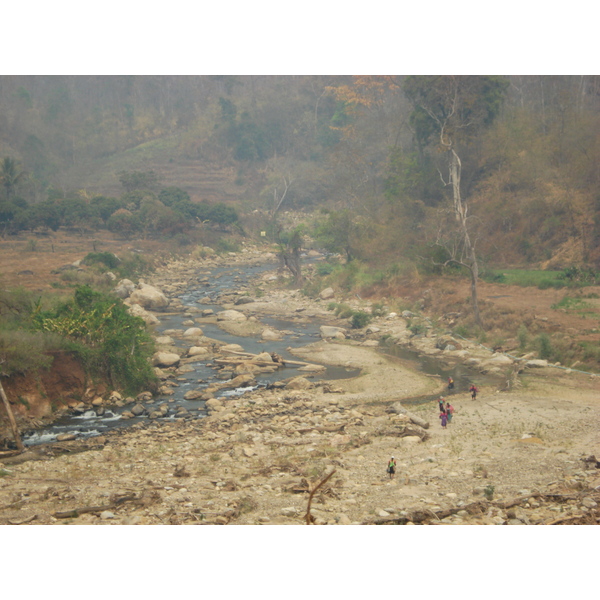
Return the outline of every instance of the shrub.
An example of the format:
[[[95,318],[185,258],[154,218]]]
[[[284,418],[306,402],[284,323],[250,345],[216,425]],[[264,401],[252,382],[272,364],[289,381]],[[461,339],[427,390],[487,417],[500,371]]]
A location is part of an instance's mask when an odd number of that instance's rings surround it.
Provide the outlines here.
[[[519,341],[519,346],[521,350],[524,350],[527,344],[529,337],[529,333],[527,327],[523,324],[521,324],[518,329],[517,333],[517,337]]]
[[[127,308],[120,299],[105,293],[97,292],[86,286],[78,287],[72,300],[60,304],[53,310],[44,311],[38,310],[32,315],[31,326],[35,331],[50,332],[63,337],[69,341],[71,349],[82,359],[88,370],[107,378],[115,388],[119,386],[131,391],[136,391],[155,386],[157,381],[149,360],[154,350],[153,340],[147,332],[143,320],[128,313]]]
[[[372,315],[369,314],[363,311],[357,311],[352,315],[351,322],[352,328],[359,329],[366,327],[370,323],[372,319]]]
[[[384,303],[373,303],[372,307],[371,308],[371,314],[375,317],[382,317],[387,316],[388,312],[387,308],[382,304]]]
[[[121,261],[116,255],[110,252],[93,252],[87,254],[82,263],[86,265],[102,264],[109,269],[116,269],[119,265]]]
[[[536,346],[538,350],[538,353],[541,359],[547,359],[551,358],[552,354],[552,345],[551,341],[549,337],[546,333],[541,333],[536,339]]]

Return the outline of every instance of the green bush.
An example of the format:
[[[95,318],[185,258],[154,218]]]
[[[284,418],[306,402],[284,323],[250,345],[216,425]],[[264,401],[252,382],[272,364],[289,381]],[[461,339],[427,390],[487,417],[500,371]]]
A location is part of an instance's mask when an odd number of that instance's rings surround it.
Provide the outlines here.
[[[351,322],[352,328],[359,329],[366,327],[370,323],[372,319],[372,315],[369,314],[363,311],[357,311],[352,315]]]
[[[551,341],[549,337],[546,333],[542,333],[537,337],[535,342],[539,355],[541,359],[550,359],[553,353]]]
[[[102,264],[109,269],[116,269],[121,262],[119,258],[114,254],[110,252],[93,252],[87,254],[82,263],[86,265]]]
[[[375,317],[384,317],[388,314],[388,310],[387,309],[383,304],[384,303],[373,303],[372,307],[371,308],[371,314]]]
[[[97,292],[85,285],[76,289],[73,299],[59,305],[54,310],[36,311],[32,314],[31,325],[34,330],[56,334],[69,341],[70,348],[82,359],[88,370],[107,378],[114,387],[120,387],[133,392],[155,386],[157,381],[149,360],[154,350],[153,340],[146,330],[144,320],[129,314],[126,307],[121,300],[105,293]]]

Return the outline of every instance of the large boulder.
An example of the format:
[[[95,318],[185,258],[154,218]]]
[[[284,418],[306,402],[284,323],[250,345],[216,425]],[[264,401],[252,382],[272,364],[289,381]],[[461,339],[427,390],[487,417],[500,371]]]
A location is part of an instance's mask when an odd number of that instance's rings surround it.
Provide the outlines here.
[[[158,318],[154,315],[143,308],[138,304],[130,304],[127,312],[133,316],[140,317],[148,325],[158,325],[160,322]]]
[[[183,336],[186,337],[198,337],[203,336],[203,331],[201,328],[197,327],[191,327],[184,331]]]
[[[169,367],[178,364],[180,360],[180,356],[174,353],[168,352],[161,352],[159,351],[154,354],[152,358],[152,365],[160,367]]]
[[[346,329],[339,327],[322,325],[320,328],[320,333],[322,338],[345,339],[345,335]]]
[[[128,298],[135,289],[135,284],[131,280],[127,279],[121,279],[113,291],[114,294],[123,299]]]
[[[246,321],[247,319],[245,315],[241,312],[232,309],[228,310],[220,311],[217,315],[217,321]]]
[[[144,309],[159,310],[168,307],[169,301],[162,291],[155,287],[144,283],[140,283],[137,289],[134,290],[129,297],[130,304],[140,304]]]
[[[319,297],[323,300],[325,300],[333,298],[335,293],[333,289],[329,287],[320,292]]]
[[[192,346],[188,351],[187,355],[191,357],[194,356],[204,356],[209,354],[209,350],[207,348],[199,346]]]

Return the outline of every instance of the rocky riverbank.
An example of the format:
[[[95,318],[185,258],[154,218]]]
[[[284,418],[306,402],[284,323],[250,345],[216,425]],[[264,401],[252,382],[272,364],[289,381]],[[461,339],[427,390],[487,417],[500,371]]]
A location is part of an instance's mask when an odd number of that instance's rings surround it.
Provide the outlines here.
[[[593,455],[600,456],[598,377],[551,368],[529,356],[515,359],[448,336],[434,323],[416,314],[380,316],[366,330],[349,330],[346,322],[334,321],[323,300],[310,300],[297,291],[272,288],[273,273],[266,273],[247,288],[223,293],[218,300],[224,310],[242,314],[238,321],[218,321],[261,336],[278,333],[260,323],[265,314],[297,319],[327,319],[335,328],[322,330],[322,340],[295,352],[301,361],[361,368],[360,377],[332,382],[315,382],[299,376],[273,387],[218,401],[205,391],[209,416],[192,421],[183,413],[173,423],[150,419],[129,429],[85,441],[71,440],[29,450],[0,464],[0,523],[160,524],[299,524],[307,522],[307,505],[312,503],[308,521],[320,524],[383,523],[505,524],[596,523],[598,516],[600,473]],[[494,376],[496,383],[483,386],[475,402],[465,392],[451,395],[456,414],[447,429],[440,427],[436,401],[405,409],[402,398],[440,393],[444,382],[409,369],[403,362],[377,352],[377,346],[382,342],[406,346],[451,364],[462,363]],[[214,264],[178,260],[147,282],[169,298],[168,311],[184,310],[174,298],[189,287],[203,284],[198,277],[199,266],[209,272]],[[196,331],[190,334],[189,349],[170,365],[156,362],[166,389],[184,375],[191,348],[202,348],[218,359],[236,356]],[[223,367],[231,370],[231,377],[250,376],[253,368],[270,368],[253,357]],[[219,319],[218,315],[189,312],[190,328],[202,329],[202,319]],[[258,252],[228,258],[229,264],[264,259]],[[384,470],[391,454],[399,465],[393,481]],[[333,475],[311,496],[311,491],[333,471]],[[368,311],[368,303],[357,301],[356,306]],[[140,397],[140,407],[147,410],[146,399]],[[414,323],[424,333],[414,336]]]

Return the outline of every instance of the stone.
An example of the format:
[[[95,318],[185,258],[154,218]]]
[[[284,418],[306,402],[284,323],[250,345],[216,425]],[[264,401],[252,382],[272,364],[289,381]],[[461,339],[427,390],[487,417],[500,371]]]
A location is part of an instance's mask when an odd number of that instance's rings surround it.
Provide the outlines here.
[[[205,393],[201,390],[190,390],[184,394],[183,398],[187,400],[196,400],[201,398],[204,394]]]
[[[71,441],[76,439],[76,435],[75,434],[63,433],[64,434],[60,434],[56,437],[56,441]]]
[[[281,339],[281,335],[277,332],[271,329],[265,329],[262,333],[260,338],[266,341],[277,341],[277,340]]]
[[[161,352],[159,351],[154,354],[152,358],[152,365],[160,367],[167,367],[175,365],[180,362],[180,356],[174,353],[168,352]]]
[[[285,389],[292,390],[304,390],[308,389],[312,387],[312,383],[307,379],[303,377],[295,377],[286,384]]]
[[[238,311],[230,309],[232,310],[227,310],[221,311],[217,313],[217,321],[245,321],[247,320],[246,316],[242,313]]]
[[[329,287],[327,288],[326,288],[320,292],[319,297],[323,300],[325,300],[333,298],[335,294],[333,288]]]
[[[159,336],[155,338],[155,343],[160,346],[168,346],[172,345],[174,341],[172,337],[162,335],[164,336]]]
[[[127,311],[130,315],[141,318],[146,324],[151,325],[158,325],[160,322],[158,318],[154,315],[146,310],[138,304],[130,304]]]
[[[267,352],[261,352],[261,353],[257,355],[255,360],[263,362],[273,362],[272,356]]]
[[[208,355],[209,353],[208,349],[204,347],[198,346],[193,346],[187,351],[188,356],[201,356]]]
[[[145,413],[146,409],[140,404],[136,404],[131,408],[130,412],[131,412],[133,416],[139,416]]]
[[[129,297],[130,304],[138,304],[147,309],[160,310],[168,307],[169,303],[168,299],[158,288],[144,283],[139,283],[137,289],[134,290]]]
[[[290,517],[294,517],[298,514],[298,510],[294,507],[285,507],[280,510],[280,512],[283,516]]]
[[[539,359],[532,359],[534,360],[530,360],[526,361],[525,366],[527,368],[541,368],[548,367],[548,362],[547,360]]]
[[[131,280],[127,279],[122,279],[113,290],[113,293],[120,298],[124,299],[129,297],[131,293],[135,290],[135,284]]]
[[[337,514],[336,519],[337,523],[341,525],[349,525],[352,523],[350,519],[346,514],[342,513],[338,515]]]
[[[589,508],[594,508],[598,505],[593,499],[588,497],[589,498],[584,498],[582,502],[581,503],[584,507]]]
[[[191,327],[184,331],[183,336],[186,337],[198,337],[203,336],[203,331],[201,328],[197,327]]]
[[[113,519],[115,518],[115,514],[107,509],[100,514],[100,518],[103,520],[108,520]]]
[[[325,338],[345,339],[345,335],[346,329],[339,327],[322,325],[320,328],[320,333],[322,338],[327,339]]]

